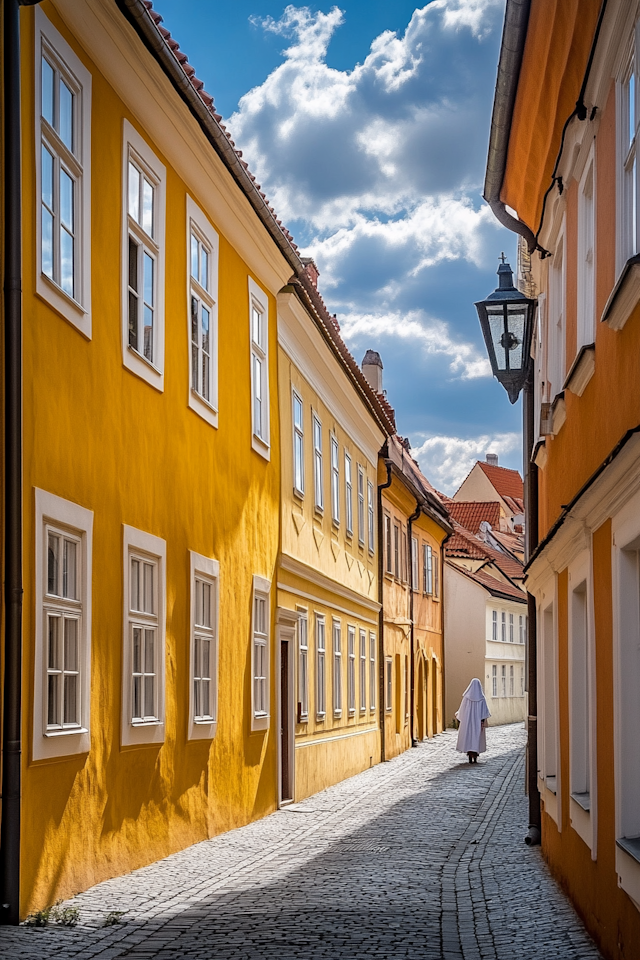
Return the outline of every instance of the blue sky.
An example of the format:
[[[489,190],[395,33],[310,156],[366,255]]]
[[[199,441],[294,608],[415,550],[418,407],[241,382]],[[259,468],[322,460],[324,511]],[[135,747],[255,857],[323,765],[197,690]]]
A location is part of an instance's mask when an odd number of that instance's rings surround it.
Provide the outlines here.
[[[498,452],[501,464],[521,469],[521,407],[511,406],[502,387],[491,378],[473,303],[495,289],[497,258],[503,249],[515,266],[515,237],[496,223],[481,196],[504,5],[503,0],[434,0],[421,8],[401,0],[346,0],[339,4],[287,5],[266,0],[238,0],[225,4],[201,0],[156,0],[155,6],[191,61],[272,203],[305,254],[313,256],[320,270],[319,288],[330,310],[337,313],[344,338],[359,362],[367,348],[379,349],[384,363],[384,385],[395,408],[399,433],[408,437],[423,469],[438,488],[451,493],[486,451]]]

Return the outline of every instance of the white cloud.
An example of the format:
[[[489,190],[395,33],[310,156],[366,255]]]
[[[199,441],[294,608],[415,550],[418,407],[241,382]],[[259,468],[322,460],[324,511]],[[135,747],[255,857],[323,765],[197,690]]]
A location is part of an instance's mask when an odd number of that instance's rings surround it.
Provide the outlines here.
[[[517,432],[498,435],[483,435],[468,439],[456,437],[436,436],[427,438],[420,446],[412,448],[412,455],[418,462],[421,469],[435,487],[448,495],[455,493],[470,471],[477,460],[484,460],[487,452],[505,455],[518,451],[521,446],[521,436]]]
[[[491,368],[486,356],[479,354],[474,345],[453,339],[448,325],[441,320],[429,318],[419,311],[406,313],[368,314],[342,314],[340,318],[342,334],[347,343],[364,335],[370,338],[394,337],[410,341],[413,346],[421,346],[427,355],[450,357],[450,372],[453,377],[465,380],[491,376]]]

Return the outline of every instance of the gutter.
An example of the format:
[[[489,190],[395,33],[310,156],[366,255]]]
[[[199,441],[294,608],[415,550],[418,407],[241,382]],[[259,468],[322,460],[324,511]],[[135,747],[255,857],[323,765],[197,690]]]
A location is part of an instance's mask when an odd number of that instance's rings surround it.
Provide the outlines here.
[[[415,736],[415,721],[414,712],[415,692],[414,688],[415,682],[415,643],[414,620],[414,592],[416,585],[413,581],[413,548],[412,531],[413,523],[420,517],[422,510],[420,502],[416,499],[416,511],[407,519],[410,573],[409,578],[409,607],[410,629],[410,661],[411,665],[410,672],[410,735],[412,748],[418,745]],[[416,567],[418,561],[416,556]]]
[[[378,599],[380,606],[378,617],[379,622],[378,631],[379,686],[379,707],[381,738],[381,763],[386,760],[385,729],[385,661],[384,638],[384,618],[383,601],[384,579],[384,546],[382,500],[382,491],[390,487],[392,483],[392,469],[391,461],[384,459],[387,475],[387,481],[377,485],[377,522],[378,556]],[[378,455],[383,458],[386,445]]]
[[[4,360],[4,463],[4,597],[5,601],[2,757],[2,817],[0,827],[0,923],[18,925],[20,918],[21,792],[22,652],[23,560],[22,524],[23,514],[22,489],[22,235],[20,35],[20,5],[33,5],[34,0],[4,0],[3,21],[4,95]]]

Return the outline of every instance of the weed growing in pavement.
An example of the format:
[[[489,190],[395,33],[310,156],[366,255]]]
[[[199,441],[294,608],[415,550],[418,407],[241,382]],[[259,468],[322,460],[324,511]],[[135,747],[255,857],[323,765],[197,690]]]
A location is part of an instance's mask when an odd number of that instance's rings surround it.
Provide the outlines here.
[[[50,922],[69,927],[76,927],[80,914],[78,907],[59,907],[60,900],[55,905],[33,913],[29,915],[24,921],[24,925],[39,927],[48,926]]]
[[[102,926],[107,927],[121,923],[121,918],[125,915],[126,911],[120,911],[116,910],[108,913],[103,922]]]

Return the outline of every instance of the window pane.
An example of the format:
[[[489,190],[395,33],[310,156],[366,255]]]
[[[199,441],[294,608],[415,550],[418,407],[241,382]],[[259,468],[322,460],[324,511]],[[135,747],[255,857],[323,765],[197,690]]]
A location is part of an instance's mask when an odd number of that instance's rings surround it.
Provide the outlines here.
[[[73,208],[74,194],[74,183],[72,179],[64,169],[60,169],[60,217],[62,225],[72,232],[74,228],[74,212]]]
[[[129,177],[128,192],[129,214],[136,222],[140,223],[140,173],[133,163],[129,162]]]
[[[208,640],[202,640],[202,661],[201,676],[205,679],[210,679],[210,650],[211,642]]]
[[[58,717],[59,713],[58,695],[59,687],[59,676],[48,676],[48,697],[47,722],[49,726],[54,725],[59,723]]]
[[[138,350],[138,300],[137,296],[138,288],[138,245],[130,235],[129,238],[129,304],[128,323],[129,345],[134,349]]]
[[[78,695],[78,675],[68,675],[64,677],[64,686],[63,699],[64,703],[63,716],[63,722],[66,724],[78,724]]]
[[[52,127],[54,124],[54,73],[53,68],[43,56],[42,61],[42,116]]]
[[[153,614],[155,612],[154,591],[154,568],[152,564],[144,563],[144,612]]]
[[[200,281],[201,285],[205,290],[209,290],[209,258],[208,251],[201,245],[200,250],[201,259],[200,260]]]
[[[50,210],[53,210],[53,177],[54,161],[53,157],[47,148],[43,144],[41,152],[41,164],[42,168],[41,173],[42,202],[48,206]]]
[[[636,121],[635,118],[635,74],[632,72],[629,79],[627,92],[628,110],[628,129],[629,145],[635,136]]]
[[[192,341],[191,350],[191,381],[193,390],[198,390],[199,383],[198,378],[198,358],[199,354],[198,335],[198,301],[195,297],[191,297],[191,337]]]
[[[138,676],[133,678],[133,693],[132,716],[136,719],[140,719],[142,715],[141,704],[141,694],[142,678]]]
[[[64,670],[67,672],[73,672],[78,670],[78,621],[75,619],[64,619]]]
[[[145,177],[143,181],[143,207],[142,226],[146,233],[152,238],[154,234],[153,213],[153,206],[154,188]]]
[[[152,307],[154,304],[154,262],[152,257],[145,251],[144,254],[144,265],[143,269],[144,283],[144,297],[145,303]]]
[[[142,630],[138,627],[133,627],[133,673],[138,674],[142,672]]]
[[[295,486],[297,490],[302,491],[303,487],[303,437],[297,433],[295,435]]]
[[[130,590],[131,594],[130,604],[130,608],[137,611],[141,609],[140,602],[140,562],[136,559],[131,559],[131,586]]]
[[[197,238],[191,233],[191,275],[197,280],[199,280],[199,273],[198,252],[199,244]]]
[[[59,633],[60,618],[55,616],[48,617],[48,668],[51,670],[61,670],[60,644]]]
[[[47,588],[47,592],[52,595],[59,595],[58,576],[59,578],[59,546],[60,538],[50,533],[48,539],[48,553]]]
[[[207,583],[203,583],[203,625],[210,628],[212,623],[211,612],[211,584]]]
[[[60,279],[60,285],[65,292],[72,297],[74,296],[74,244],[73,237],[63,228],[60,235],[61,278]]]
[[[203,304],[202,309],[202,348],[208,355],[210,351],[209,346],[210,315],[209,311]]]
[[[261,314],[254,306],[252,309],[252,337],[255,343],[260,346],[262,345],[261,335],[262,319]]]
[[[206,680],[201,681],[202,692],[200,710],[201,708],[201,716],[211,716],[210,699],[210,681],[205,679]]]
[[[47,209],[42,207],[42,272],[53,280],[53,218]]]
[[[144,310],[144,357],[153,363],[153,311],[145,305]]]
[[[300,399],[294,394],[293,402],[294,416],[294,426],[301,430],[302,430],[302,403]]]
[[[76,589],[76,574],[77,546],[74,541],[64,540],[63,553],[63,597],[70,599],[78,599]]]
[[[145,695],[144,706],[144,717],[155,717],[155,711],[154,695],[155,685],[155,676],[145,676],[144,681],[144,691]]]
[[[73,150],[73,94],[65,82],[61,79],[59,88],[60,98],[60,111],[59,134],[62,141],[68,148],[69,150]]]

